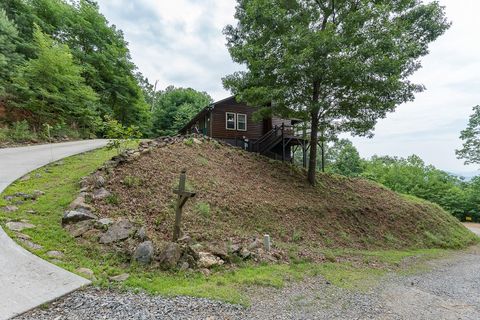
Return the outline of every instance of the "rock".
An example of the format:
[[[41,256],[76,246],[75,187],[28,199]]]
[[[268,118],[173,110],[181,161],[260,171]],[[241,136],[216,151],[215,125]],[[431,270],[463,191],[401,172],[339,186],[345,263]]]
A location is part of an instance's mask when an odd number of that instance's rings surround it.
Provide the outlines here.
[[[224,260],[228,260],[228,251],[226,245],[211,245],[210,244],[208,252],[209,251],[214,255],[219,257]]]
[[[31,238],[31,237],[22,233],[20,233],[16,232],[15,234],[17,238],[25,240],[30,240]]]
[[[139,240],[144,241],[146,241],[148,238],[146,230],[146,227],[144,226],[142,227],[137,231],[136,236]]]
[[[9,213],[11,213],[17,211],[19,208],[17,206],[9,205],[10,206],[6,206],[2,208],[3,211]]]
[[[108,227],[112,225],[115,222],[112,219],[108,218],[104,218],[97,220],[95,223],[95,227],[100,229],[104,229],[104,230],[108,229]]]
[[[19,180],[21,181],[25,181],[30,180],[31,176],[30,175],[26,175],[24,176]]]
[[[19,239],[19,241],[29,248],[34,250],[38,250],[43,249],[43,246],[36,244],[28,240],[23,239]]]
[[[77,210],[66,211],[63,216],[62,221],[63,224],[76,223],[82,221],[90,220],[94,220],[98,218],[97,217],[89,211],[83,209],[79,209]]]
[[[231,246],[230,244],[229,251],[232,253],[238,254],[242,248],[240,244],[232,244]]]
[[[221,259],[208,252],[199,252],[199,259],[197,263],[198,267],[201,268],[210,268],[214,266],[219,266],[224,264],[224,261]]]
[[[242,248],[239,253],[239,254],[243,259],[247,259],[251,257],[252,253],[247,249],[246,248]]]
[[[102,200],[110,196],[112,194],[109,191],[104,188],[102,188],[95,190],[93,193],[93,198],[97,200]]]
[[[183,262],[182,264],[181,262],[180,271],[184,271],[188,270],[190,266],[188,262]]]
[[[37,214],[37,211],[33,210],[29,210],[25,212],[28,214]]]
[[[44,193],[46,192],[44,192],[40,190],[34,190],[32,195],[33,197],[33,199],[37,199],[39,197],[46,194]]]
[[[76,270],[76,272],[87,278],[91,279],[92,280],[96,280],[95,275],[94,277],[94,273],[91,269],[85,268],[80,268]]]
[[[128,238],[135,233],[135,229],[134,225],[127,220],[119,220],[111,225],[111,226],[101,237],[99,241],[102,244],[108,244],[124,240]]]
[[[256,249],[261,247],[262,245],[262,243],[257,239],[255,239],[252,243],[248,245],[248,250],[252,251]]]
[[[129,274],[127,273],[123,273],[125,274],[116,275],[118,276],[113,276],[109,278],[112,281],[119,282],[123,282],[127,280],[129,278]]]
[[[133,260],[141,264],[147,265],[150,264],[153,259],[154,253],[154,247],[151,241],[146,241],[142,243],[141,243],[136,249],[133,256]]]
[[[22,192],[18,192],[14,194],[14,197],[18,198],[22,198],[24,200],[30,200],[34,198],[32,195]]]
[[[63,258],[64,256],[64,254],[62,252],[58,251],[49,251],[45,254],[50,258],[57,258],[55,259]]]
[[[160,254],[157,259],[158,260],[161,267],[166,270],[175,268],[181,256],[182,251],[180,246],[176,243],[170,242],[172,243],[168,243],[164,249]]]
[[[7,195],[9,196],[4,196],[4,199],[7,201],[13,201],[15,197],[11,195]]]
[[[77,209],[82,209],[86,211],[93,211],[93,207],[85,202],[85,197],[83,196],[79,196],[71,203],[69,207],[74,210]]]
[[[202,141],[196,138],[193,138],[193,143],[198,144],[202,144]]]
[[[204,269],[200,269],[200,271],[203,275],[207,277],[211,275],[211,271],[209,269],[203,268]]]
[[[93,179],[94,179],[94,181],[95,187],[99,188],[103,188],[105,185],[106,180],[105,179],[102,175],[95,175]]]
[[[203,247],[204,246],[200,243],[197,243],[188,247],[193,251],[198,254],[198,252],[202,251]]]
[[[92,229],[94,224],[92,220],[87,220],[76,223],[68,225],[65,227],[68,232],[74,237],[76,238],[81,236],[88,232],[88,231]]]
[[[24,230],[24,229],[28,229],[35,228],[35,225],[25,222],[9,222],[5,224],[10,230],[20,232]]]
[[[186,235],[182,236],[180,239],[179,238],[177,242],[181,244],[191,244],[192,242],[192,238],[190,236]]]

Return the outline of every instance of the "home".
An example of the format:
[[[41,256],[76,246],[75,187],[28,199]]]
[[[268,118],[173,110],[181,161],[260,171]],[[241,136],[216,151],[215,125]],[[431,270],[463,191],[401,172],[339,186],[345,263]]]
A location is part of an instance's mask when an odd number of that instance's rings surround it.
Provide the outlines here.
[[[306,153],[309,147],[308,140],[303,137],[296,126],[300,124],[300,120],[290,119],[282,119],[275,116],[258,121],[253,120],[253,113],[259,109],[238,101],[233,96],[226,99],[213,103],[202,110],[194,117],[180,130],[180,134],[199,133],[225,142],[234,146],[240,147],[248,151],[256,152],[275,159],[286,161],[293,161],[293,154],[300,151],[303,156],[303,163],[306,167]]]

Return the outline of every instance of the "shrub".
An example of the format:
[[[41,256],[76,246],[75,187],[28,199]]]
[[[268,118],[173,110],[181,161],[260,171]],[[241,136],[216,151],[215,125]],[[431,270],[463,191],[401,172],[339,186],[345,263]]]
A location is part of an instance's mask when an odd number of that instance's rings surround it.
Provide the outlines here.
[[[141,186],[143,182],[141,178],[140,177],[132,176],[127,176],[126,178],[125,176],[124,182],[123,180],[124,185],[128,187],[128,188],[137,187]]]
[[[109,118],[108,117],[103,125],[104,133],[106,138],[110,139],[110,140],[107,146],[108,149],[116,149],[118,154],[123,152],[127,149],[129,140],[136,140],[140,138],[141,134],[138,129],[134,126],[126,127],[116,120]]]
[[[198,212],[201,215],[206,218],[210,217],[211,213],[211,209],[209,204],[205,202],[198,202],[195,208],[197,213]]]
[[[24,121],[20,121],[13,123],[8,131],[8,136],[12,141],[17,142],[23,142],[32,140],[36,138],[36,135],[29,130],[29,125],[27,121],[23,120]]]
[[[5,141],[9,140],[8,135],[9,131],[8,128],[0,127],[0,141]]]

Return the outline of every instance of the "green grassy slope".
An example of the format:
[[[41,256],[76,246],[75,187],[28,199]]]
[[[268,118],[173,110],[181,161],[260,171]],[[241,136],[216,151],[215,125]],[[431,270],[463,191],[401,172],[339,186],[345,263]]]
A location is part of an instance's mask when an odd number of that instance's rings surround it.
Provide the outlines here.
[[[306,182],[305,173],[302,169],[213,142],[205,142],[201,144],[182,143],[154,150],[133,163],[129,163],[114,170],[109,179],[107,188],[115,195],[115,203],[102,201],[94,204],[104,216],[127,216],[133,220],[146,225],[157,242],[167,241],[171,237],[175,198],[172,192],[182,168],[187,168],[188,186],[197,192],[196,198],[185,207],[184,230],[198,242],[224,242],[230,239],[249,239],[269,233],[277,245],[292,253],[315,260],[319,257],[318,252],[325,248],[388,249],[437,248],[460,248],[475,242],[475,237],[453,217],[436,205],[418,199],[397,194],[378,184],[362,179],[354,179],[328,174],[318,174],[318,186],[312,187]]]

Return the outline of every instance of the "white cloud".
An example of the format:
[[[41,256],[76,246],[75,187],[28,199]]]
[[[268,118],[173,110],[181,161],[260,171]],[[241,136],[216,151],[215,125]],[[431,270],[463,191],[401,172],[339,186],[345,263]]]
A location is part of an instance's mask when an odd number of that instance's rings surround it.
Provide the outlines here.
[[[373,139],[354,138],[354,141],[363,156],[382,154],[405,156],[415,153],[434,165],[446,170],[458,172],[473,171],[475,167],[464,167],[462,161],[455,159],[454,150],[460,146],[459,133],[466,125],[472,107],[480,102],[480,42],[478,36],[480,21],[477,16],[480,11],[480,0],[439,0],[446,7],[448,17],[453,23],[452,28],[431,46],[431,52],[423,61],[423,67],[412,79],[427,86],[427,91],[418,95],[416,101],[400,106],[397,111],[379,122]],[[139,68],[152,82],[158,79],[161,88],[171,84],[209,92],[217,100],[229,95],[222,87],[221,78],[241,68],[232,62],[226,48],[222,28],[229,23],[234,23],[235,0],[178,0],[174,1],[156,0],[98,0],[102,13],[113,23],[123,30],[130,46],[133,59]]]

